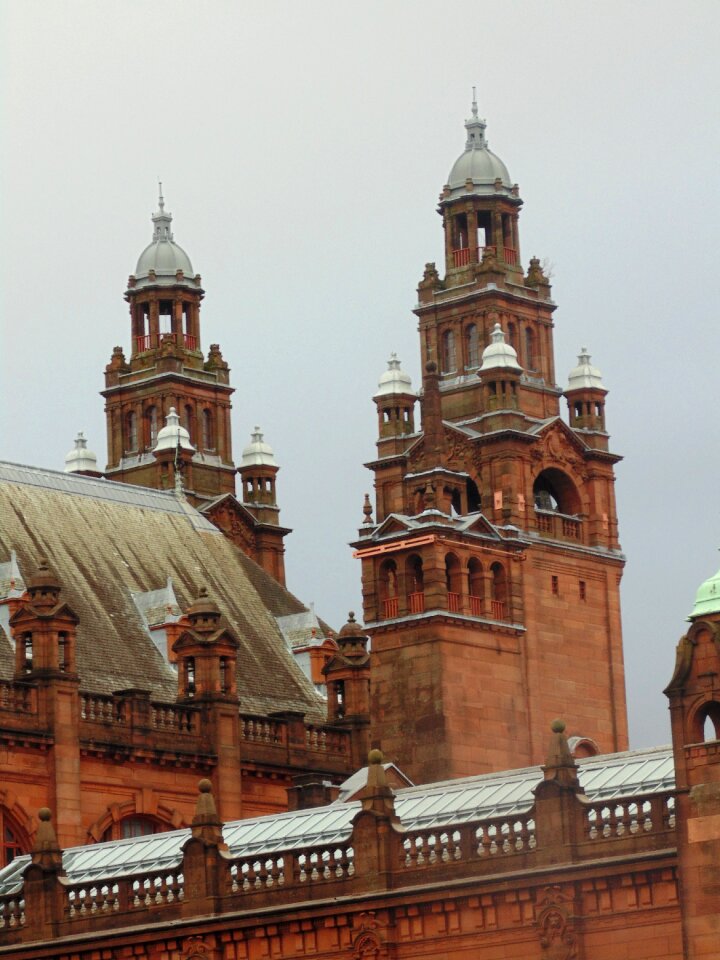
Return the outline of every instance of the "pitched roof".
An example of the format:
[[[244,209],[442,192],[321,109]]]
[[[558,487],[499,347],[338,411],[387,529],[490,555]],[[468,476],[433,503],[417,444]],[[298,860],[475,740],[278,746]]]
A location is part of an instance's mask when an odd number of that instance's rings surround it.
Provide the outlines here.
[[[178,695],[175,675],[152,640],[133,595],[165,588],[170,577],[178,601],[185,610],[205,585],[239,639],[238,686],[242,711],[265,714],[279,710],[304,711],[313,721],[322,719],[326,709],[288,650],[274,617],[304,611],[304,605],[234,546],[205,517],[174,493],[36,468],[0,463],[0,564],[9,563],[13,549],[21,572],[26,579],[44,555],[62,584],[62,597],[79,616],[77,661],[82,689],[106,693],[129,688],[149,689],[154,697],[172,700]],[[7,640],[0,644],[0,677],[10,677],[14,668]]]

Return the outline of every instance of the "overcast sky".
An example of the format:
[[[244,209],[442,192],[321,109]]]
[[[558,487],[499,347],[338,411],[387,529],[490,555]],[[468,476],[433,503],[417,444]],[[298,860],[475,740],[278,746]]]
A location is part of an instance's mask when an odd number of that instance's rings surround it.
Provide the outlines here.
[[[698,586],[720,564],[718,377],[718,203],[720,3],[708,2],[463,2],[171,2],[1,1],[2,218],[0,458],[60,469],[77,430],[82,428],[104,466],[103,370],[115,343],[130,349],[125,284],[150,236],[158,175],[162,178],[177,240],[188,252],[207,292],[202,314],[203,343],[219,342],[233,370],[235,460],[258,422],[277,453],[281,521],[296,531],[287,540],[288,585],[338,627],[350,608],[360,610],[359,565],[346,545],[356,534],[371,476],[361,465],[373,456],[376,422],[372,396],[392,350],[419,384],[419,352],[413,306],[425,262],[442,260],[442,230],[435,210],[438,193],[463,145],[472,84],[476,84],[490,146],[506,163],[526,202],[520,220],[522,260],[537,255],[552,264],[557,372],[562,385],[581,345],[587,344],[610,392],[606,411],[613,449],[626,457],[616,470],[621,540],[629,560],[622,590],[632,745],[641,747],[670,739],[663,688],[672,674],[675,647]]]

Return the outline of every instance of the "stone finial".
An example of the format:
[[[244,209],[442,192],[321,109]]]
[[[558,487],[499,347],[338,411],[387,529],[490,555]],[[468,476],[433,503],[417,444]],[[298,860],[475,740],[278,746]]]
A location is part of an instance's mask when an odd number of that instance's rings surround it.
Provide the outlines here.
[[[539,258],[533,256],[530,260],[525,282],[525,286],[534,286],[547,285],[548,281],[542,268]]]
[[[380,749],[374,748],[368,752],[368,775],[366,784],[359,794],[362,804],[363,811],[369,811],[378,816],[384,816],[396,823],[400,822],[395,812],[394,801],[394,793],[388,784],[384,764],[384,756]]]
[[[370,501],[369,494],[365,493],[364,497],[363,512],[364,516],[363,525],[373,525],[372,510],[372,506]]]
[[[219,627],[221,613],[216,603],[209,597],[207,588],[203,586],[200,590],[198,597],[187,610],[187,616],[190,621],[193,630],[198,633],[214,633]]]
[[[549,745],[546,762],[543,768],[544,780],[554,780],[566,786],[579,786],[577,774],[577,765],[570,751],[565,731],[566,727],[565,722],[560,719],[554,719],[551,724],[552,737]]]
[[[32,863],[41,867],[45,870],[53,870],[58,872],[62,870],[62,854],[52,822],[52,815],[49,808],[43,807],[38,812],[39,823],[34,845],[31,852]]]
[[[42,557],[34,574],[32,574],[27,583],[27,587],[33,607],[52,608],[57,604],[60,591],[60,583],[54,573],[50,570],[47,558]]]
[[[363,629],[362,625],[356,622],[354,611],[350,611],[348,615],[348,620],[338,633],[337,640],[340,651],[347,659],[357,659],[361,660],[367,656],[367,646],[368,638]]]
[[[212,790],[212,784],[210,780],[204,778],[199,781],[198,786],[199,791],[196,806],[195,814],[191,823],[192,838],[201,839],[205,844],[225,847],[222,829],[222,823],[219,818]]]

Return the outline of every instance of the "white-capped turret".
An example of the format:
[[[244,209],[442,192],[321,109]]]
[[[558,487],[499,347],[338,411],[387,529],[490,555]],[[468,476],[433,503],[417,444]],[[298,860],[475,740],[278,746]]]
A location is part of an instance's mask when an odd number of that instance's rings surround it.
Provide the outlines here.
[[[595,367],[591,365],[591,358],[586,347],[582,347],[578,358],[578,365],[572,369],[569,375],[568,384],[565,392],[581,389],[596,389],[605,390],[602,380],[601,372]]]
[[[264,437],[260,427],[256,424],[254,431],[251,435],[251,442],[243,449],[240,469],[259,465],[268,466],[277,466],[272,447],[264,441]]]
[[[87,449],[87,441],[82,431],[78,433],[74,442],[76,446],[65,456],[65,472],[71,473],[76,472],[86,472],[97,473],[98,471],[96,454]]]
[[[502,368],[519,372],[523,369],[519,363],[515,349],[509,344],[505,342],[505,335],[500,324],[496,323],[491,334],[491,342],[484,350],[482,356],[482,363],[479,371],[480,375],[490,370]]]
[[[392,352],[388,363],[388,368],[382,375],[379,380],[376,397],[398,394],[413,394],[411,377],[401,369],[400,362],[396,353]]]
[[[180,423],[180,419],[175,408],[171,406],[166,418],[166,425],[159,431],[156,444],[152,452],[157,453],[166,450],[175,450],[179,446],[182,450],[194,452],[195,448],[191,445],[189,432]]]

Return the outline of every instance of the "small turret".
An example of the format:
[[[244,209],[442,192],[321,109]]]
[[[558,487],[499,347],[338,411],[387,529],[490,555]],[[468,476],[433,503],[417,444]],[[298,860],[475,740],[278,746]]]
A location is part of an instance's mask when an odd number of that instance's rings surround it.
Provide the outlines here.
[[[155,458],[160,465],[163,479],[163,485],[166,489],[174,487],[179,490],[185,487],[192,487],[190,468],[195,449],[191,442],[188,430],[180,424],[180,419],[174,407],[170,407],[166,420],[166,424],[157,435],[157,440],[152,451]]]
[[[187,616],[190,622],[190,629],[183,632],[172,647],[177,657],[179,670],[178,681],[179,687],[178,698],[182,700],[193,699],[209,700],[216,699],[237,699],[236,669],[238,642],[232,631],[222,625],[222,615],[217,605],[208,595],[207,589],[202,587],[198,597],[187,610]]]
[[[481,365],[478,372],[483,384],[483,395],[484,407],[487,412],[517,410],[518,406],[518,386],[522,372],[515,349],[505,341],[505,334],[499,322],[493,326],[490,343],[483,352]]]
[[[578,365],[571,370],[564,394],[568,403],[570,425],[573,429],[605,433],[605,413],[604,408],[607,391],[603,384],[600,371],[591,364],[591,358],[586,347],[582,347],[578,359]]]
[[[356,622],[354,613],[350,611],[347,622],[341,629],[337,637],[338,651],[326,664],[323,669],[328,689],[328,722],[350,727],[352,732],[353,764],[360,767],[369,747],[370,697],[370,658],[367,648],[368,638],[360,624]]]
[[[378,390],[374,397],[378,412],[378,431],[379,441],[395,437],[402,437],[415,432],[414,421],[414,407],[417,397],[413,390],[410,376],[402,370],[396,353],[392,353],[388,362],[388,368],[381,376],[378,385]]]
[[[99,477],[102,474],[98,471],[97,458],[95,453],[87,449],[87,441],[84,436],[83,432],[79,432],[74,442],[74,447],[65,457],[65,472]]]

